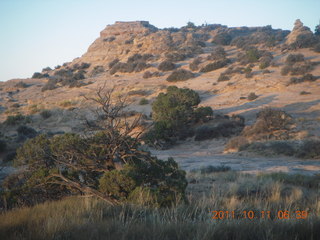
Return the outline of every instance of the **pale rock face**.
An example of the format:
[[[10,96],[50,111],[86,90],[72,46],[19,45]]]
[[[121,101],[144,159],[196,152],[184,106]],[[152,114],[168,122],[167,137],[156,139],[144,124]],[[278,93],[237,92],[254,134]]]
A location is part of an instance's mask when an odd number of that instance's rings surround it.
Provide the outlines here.
[[[76,60],[78,62],[89,62],[93,65],[106,65],[111,61],[117,58],[122,61],[124,61],[129,57],[136,53],[144,54],[145,53],[160,54],[169,49],[172,41],[170,34],[166,31],[158,31],[158,29],[146,21],[137,21],[133,22],[117,22],[113,25],[109,25],[100,33],[100,37],[93,42],[86,53],[81,58]]]
[[[312,31],[308,27],[304,26],[300,19],[297,19],[294,24],[294,27],[290,34],[287,37],[286,44],[290,45],[291,44],[295,42],[296,42],[297,38],[302,35],[308,36],[309,35],[313,35]]]

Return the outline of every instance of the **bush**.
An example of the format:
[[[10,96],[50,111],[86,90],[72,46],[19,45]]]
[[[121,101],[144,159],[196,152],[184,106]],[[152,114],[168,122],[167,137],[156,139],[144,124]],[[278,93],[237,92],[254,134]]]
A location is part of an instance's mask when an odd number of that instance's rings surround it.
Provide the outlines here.
[[[5,152],[7,148],[7,144],[4,140],[0,139],[0,153],[1,153]]]
[[[113,66],[110,70],[109,73],[112,75],[116,73],[117,72],[128,73],[135,72],[139,72],[144,70],[145,69],[150,67],[150,65],[145,63],[145,62],[139,60],[139,61],[134,62],[130,61],[126,63],[119,62],[114,65]]]
[[[317,77],[316,77],[311,74],[308,74],[304,75],[304,76],[300,78],[292,77],[290,80],[289,84],[296,84],[300,83],[308,81],[306,82],[310,82],[318,80],[317,79]]]
[[[303,91],[302,92],[301,90],[300,95],[307,95],[311,94],[311,92]]]
[[[196,76],[193,73],[184,69],[180,69],[173,71],[167,78],[166,80],[170,82],[183,81],[187,80],[191,78],[193,78]]]
[[[174,86],[167,87],[167,93],[160,93],[152,105],[152,117],[155,122],[154,126],[144,137],[147,143],[152,144],[156,142],[162,141],[169,142],[173,142],[177,139],[183,139],[191,135],[191,130],[190,126],[194,121],[194,107],[200,103],[200,98],[198,94],[194,91],[190,89],[181,89]]]
[[[194,113],[194,117],[196,122],[205,122],[209,121],[212,117],[213,115],[213,111],[211,107],[197,107],[199,108],[195,109]]]
[[[41,91],[43,92],[49,90],[53,90],[57,88],[57,81],[58,83],[57,79],[53,78],[50,78],[46,84],[42,87]]]
[[[304,59],[304,55],[302,54],[289,54],[286,59],[286,63],[289,64],[293,64],[298,62],[302,62],[306,59]]]
[[[18,136],[19,138],[24,140],[26,138],[33,138],[37,136],[37,131],[30,127],[23,125],[21,126],[19,126],[17,130],[18,134]]]
[[[16,114],[18,115],[8,116],[7,118],[4,123],[4,124],[11,125],[16,125],[18,124],[30,122],[30,118],[21,114]]]
[[[16,82],[15,87],[20,88],[26,88],[29,86],[27,84],[21,81],[17,83]]]
[[[144,71],[143,78],[148,79],[146,78],[159,77],[161,76],[160,72],[156,72],[158,71],[154,72],[146,71],[145,73]]]
[[[240,122],[229,120],[224,122],[220,123],[216,126],[211,126],[205,125],[200,127],[196,129],[195,136],[195,141],[200,141],[214,138],[225,137],[230,137],[230,136],[239,134],[242,130],[244,125]]]
[[[319,43],[315,45],[313,49],[315,52],[320,53],[320,43]]]
[[[218,79],[218,82],[227,81],[231,80],[230,79],[226,74],[222,73],[221,73]]]
[[[170,71],[175,69],[176,67],[176,66],[173,62],[169,61],[166,60],[166,61],[161,62],[158,67],[158,70],[163,71]]]
[[[223,47],[217,47],[215,48],[214,48],[213,52],[209,55],[207,59],[209,60],[213,60],[217,61],[218,60],[222,60],[226,59],[226,53]]]
[[[296,150],[295,149],[291,143],[286,141],[270,141],[268,142],[256,142],[245,145],[244,144],[241,148],[240,146],[240,151],[244,151],[256,152],[265,155],[271,155],[269,154],[276,155],[281,155],[292,156],[294,155]]]
[[[200,57],[195,59],[189,64],[189,69],[192,71],[197,71],[199,68],[199,64],[201,63],[201,59]]]
[[[115,59],[111,61],[112,62],[109,62],[108,66],[110,70],[114,65],[116,65],[118,62],[119,64],[119,59]]]
[[[99,74],[104,72],[105,70],[103,66],[97,65],[99,66],[95,66],[93,70],[91,72],[91,76],[94,76],[92,77],[99,75]]]
[[[43,119],[47,119],[52,116],[52,114],[50,110],[42,110],[40,113],[40,114]]]
[[[174,62],[182,61],[186,59],[188,57],[185,54],[177,52],[168,52],[170,53],[166,53],[165,56],[167,60],[167,61]]]
[[[229,60],[227,59],[223,59],[225,60],[221,60],[211,63],[207,64],[206,66],[200,69],[200,72],[206,73],[207,72],[213,71],[218,69],[221,68],[225,67],[229,62]]]
[[[152,197],[148,204],[154,207],[168,207],[180,200],[185,201],[185,189],[187,185],[184,171],[178,169],[177,163],[171,158],[166,161],[159,160],[148,153],[135,150],[138,147],[134,140],[129,138],[121,145],[117,157],[121,159],[127,158],[128,162],[118,169],[111,165],[107,165],[108,162],[115,161],[111,156],[113,141],[105,132],[100,132],[91,137],[83,138],[75,134],[66,134],[52,138],[41,135],[33,139],[29,140],[17,151],[17,155],[14,161],[16,166],[27,164],[31,175],[27,176],[20,188],[25,190],[23,191],[32,196],[28,200],[34,199],[31,194],[34,190],[45,193],[45,199],[52,199],[58,196],[70,195],[82,190],[90,191],[101,198],[111,199],[115,202],[135,202],[137,196],[135,194],[139,189],[149,193]],[[78,190],[73,193],[62,188],[64,183],[58,176],[53,184],[44,180],[59,175]],[[98,171],[102,166],[106,166],[103,171]],[[63,171],[58,171],[58,169],[63,169]],[[131,156],[129,161],[128,155]],[[55,192],[51,191],[55,188]],[[84,186],[84,188],[78,186]]]
[[[35,72],[32,76],[32,78],[36,78],[39,79],[48,77],[50,76],[46,73],[44,74],[37,72]]]
[[[139,105],[145,105],[149,103],[149,102],[146,98],[142,98],[139,103]]]
[[[209,166],[204,167],[200,168],[200,173],[203,174],[208,174],[218,172],[226,172],[231,170],[231,167],[229,166],[224,165],[216,166],[209,165]]]
[[[320,157],[320,150],[319,145],[320,147],[320,141],[318,140],[306,140],[304,141],[303,141],[301,145],[300,145],[296,154],[297,157],[302,158],[310,158],[319,159]]]
[[[232,38],[232,36],[230,34],[226,33],[219,33],[221,34],[217,34],[213,39],[212,43],[215,43],[221,45],[230,45]]]
[[[247,99],[250,101],[252,101],[258,98],[258,97],[255,93],[251,92],[248,96]]]
[[[228,150],[238,150],[236,151],[240,150],[244,146],[248,144],[249,144],[249,142],[245,137],[241,136],[237,136],[232,138],[227,142],[225,149]]]

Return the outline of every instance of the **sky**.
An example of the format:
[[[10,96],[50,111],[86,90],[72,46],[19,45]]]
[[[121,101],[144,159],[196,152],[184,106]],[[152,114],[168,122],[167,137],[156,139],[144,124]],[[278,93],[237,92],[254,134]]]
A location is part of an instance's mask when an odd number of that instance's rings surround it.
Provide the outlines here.
[[[0,81],[5,81],[14,78],[30,78],[34,72],[40,72],[44,68],[48,66],[52,68],[57,65],[61,65],[65,62],[69,62],[85,53],[91,43],[98,37],[100,32],[108,25],[118,21],[126,21],[145,20],[159,28],[184,26],[189,20],[197,25],[205,23],[212,24],[216,23],[226,25],[230,27],[243,26],[262,26],[271,25],[276,28],[291,30],[295,20],[299,19],[313,31],[319,23],[320,17],[319,11],[320,7],[320,0],[206,0],[164,0],[158,1],[140,0],[36,0],[0,0]]]

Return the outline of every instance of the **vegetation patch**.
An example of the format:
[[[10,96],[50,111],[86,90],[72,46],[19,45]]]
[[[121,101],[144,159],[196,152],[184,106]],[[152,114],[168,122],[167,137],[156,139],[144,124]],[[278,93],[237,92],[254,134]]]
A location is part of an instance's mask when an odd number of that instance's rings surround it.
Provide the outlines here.
[[[195,77],[195,75],[191,72],[187,70],[183,69],[179,69],[174,71],[167,77],[167,81],[172,82],[180,81],[184,81]]]

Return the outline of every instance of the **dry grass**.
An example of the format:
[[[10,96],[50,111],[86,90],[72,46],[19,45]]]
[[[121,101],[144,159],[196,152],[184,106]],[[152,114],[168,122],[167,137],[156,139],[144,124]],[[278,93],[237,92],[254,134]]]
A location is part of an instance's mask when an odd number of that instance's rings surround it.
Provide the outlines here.
[[[125,205],[116,207],[109,206],[105,203],[93,198],[69,198],[61,201],[41,204],[34,207],[14,210],[0,215],[0,239],[156,239],[265,239],[320,239],[320,218],[315,216],[320,214],[320,203],[318,197],[318,186],[299,184],[306,181],[298,181],[292,184],[298,179],[295,175],[279,174],[263,175],[257,176],[241,174],[233,171],[204,174],[199,171],[188,173],[189,184],[188,191],[189,204],[179,205],[173,208],[153,209],[146,207]],[[308,219],[277,219],[276,211],[285,211],[294,212],[298,210],[305,210],[309,212]],[[211,218],[214,210],[219,211],[234,210],[240,219],[227,219],[215,220]],[[271,219],[243,219],[242,212],[253,210],[257,215],[262,211],[271,211]],[[313,177],[302,177],[298,178],[311,181]]]

